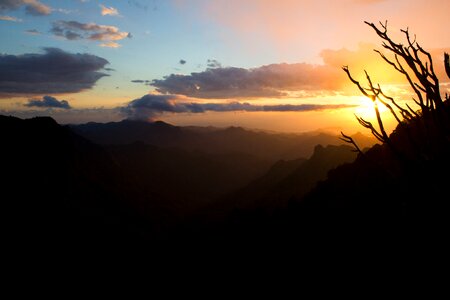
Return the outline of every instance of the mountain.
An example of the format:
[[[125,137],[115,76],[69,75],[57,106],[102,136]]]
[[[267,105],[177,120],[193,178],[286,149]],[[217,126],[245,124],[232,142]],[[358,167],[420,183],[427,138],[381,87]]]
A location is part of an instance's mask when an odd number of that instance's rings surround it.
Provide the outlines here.
[[[186,217],[226,194],[243,187],[255,178],[264,174],[270,166],[269,162],[252,155],[239,153],[211,154],[174,148],[163,148],[139,142],[113,146],[97,145],[73,132],[71,128],[59,125],[53,119],[44,117],[23,120],[12,117],[0,116],[2,170],[3,210],[20,230],[14,235],[19,236],[27,233],[36,237],[35,231],[45,232],[46,243],[56,242],[58,235],[64,235],[67,242],[84,244],[93,240],[118,243],[124,242],[133,243],[157,238],[173,225],[183,221]],[[158,132],[167,125],[157,122]]]
[[[93,245],[131,243],[139,242],[141,233],[146,230],[146,221],[135,211],[126,199],[133,196],[133,183],[121,176],[121,171],[104,149],[75,134],[68,128],[60,126],[52,118],[42,117],[24,120],[12,117],[0,116],[1,140],[0,156],[2,160],[2,207],[3,219],[8,226],[8,235],[22,251],[37,245],[45,248],[57,245],[62,248],[83,247],[89,244]]]
[[[252,210],[262,210],[273,211],[276,209],[286,209],[290,201],[300,199],[308,193],[318,182],[327,178],[327,173],[334,168],[340,165],[354,161],[357,156],[351,147],[344,145],[339,146],[329,145],[325,147],[321,145],[317,145],[311,158],[288,161],[279,161],[272,166],[267,173],[253,181],[248,185],[223,199],[219,205],[215,205],[211,208],[222,213],[228,212],[234,209],[251,211]]]
[[[272,133],[245,129],[240,127],[219,128],[209,127],[183,127],[175,126],[159,121],[155,123],[125,120],[120,122],[103,123],[90,123],[79,125],[70,125],[70,128],[80,135],[96,143],[103,145],[119,145],[128,144],[138,141],[160,147],[175,147],[191,151],[198,151],[210,154],[219,154],[240,153],[258,156],[261,159],[268,160],[274,163],[279,160],[292,160],[300,158],[307,158],[311,156],[315,145],[344,144],[337,136],[319,132],[300,134]],[[373,145],[375,140],[359,134],[356,139],[362,148]]]

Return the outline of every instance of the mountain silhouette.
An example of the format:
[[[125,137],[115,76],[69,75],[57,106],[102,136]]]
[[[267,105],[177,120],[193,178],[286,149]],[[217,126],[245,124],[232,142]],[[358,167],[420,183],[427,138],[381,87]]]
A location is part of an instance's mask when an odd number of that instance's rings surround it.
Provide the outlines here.
[[[142,230],[146,230],[145,221],[132,207],[126,199],[133,196],[133,184],[121,176],[121,171],[104,149],[73,133],[70,129],[60,126],[52,118],[42,117],[24,120],[13,117],[0,116],[0,122],[2,145],[0,152],[2,159],[2,202],[4,219],[9,226],[8,235],[22,251],[39,244],[46,249],[57,245],[62,248],[83,247],[87,245],[119,245],[123,243],[139,243]]]
[[[174,126],[160,121],[156,122],[148,122],[124,120],[120,122],[103,123],[90,123],[70,126],[75,132],[97,144],[106,145],[115,145],[128,144],[139,141],[159,147],[174,147],[192,151],[198,151],[210,154],[218,154],[241,153],[255,156],[273,163],[279,160],[294,160],[300,158],[307,158],[311,156],[316,145],[343,144],[335,135],[319,132],[300,134],[275,133],[251,130],[238,127],[221,128],[207,127],[184,127]],[[358,137],[363,148],[375,144],[375,139],[363,136],[359,132]]]
[[[312,156],[308,159],[301,159],[290,161],[279,161],[273,165],[267,173],[253,181],[245,187],[234,193],[221,202],[222,206],[220,211],[228,211],[232,209],[252,210],[259,209],[264,209],[270,211],[277,209],[287,208],[289,201],[300,199],[308,193],[318,182],[327,178],[327,173],[334,168],[345,163],[351,162],[356,158],[356,154],[352,152],[352,148],[346,145],[335,146],[331,145],[324,147],[321,145],[317,145]]]

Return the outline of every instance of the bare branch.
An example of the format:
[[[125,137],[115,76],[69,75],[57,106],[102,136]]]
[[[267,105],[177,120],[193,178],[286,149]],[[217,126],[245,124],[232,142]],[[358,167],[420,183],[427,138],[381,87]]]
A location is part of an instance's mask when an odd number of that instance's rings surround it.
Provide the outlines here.
[[[363,154],[363,153],[356,143],[353,139],[352,137],[346,135],[341,131],[342,138],[341,136],[340,139],[345,142],[353,145],[355,149],[351,151],[356,152],[357,152],[361,154]]]
[[[444,53],[444,59],[445,69],[448,77],[450,78],[450,62],[449,55],[448,53]]]
[[[367,121],[362,118],[355,115],[359,123],[364,127],[371,130],[371,133],[381,142],[386,142],[382,134],[379,133],[374,127],[371,122]]]

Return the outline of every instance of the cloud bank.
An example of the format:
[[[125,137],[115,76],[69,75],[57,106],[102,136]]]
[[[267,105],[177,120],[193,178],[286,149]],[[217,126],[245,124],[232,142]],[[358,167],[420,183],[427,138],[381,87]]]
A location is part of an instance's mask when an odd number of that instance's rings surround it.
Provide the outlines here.
[[[41,54],[5,55],[0,55],[0,97],[22,96],[34,94],[44,94],[73,93],[92,88],[99,79],[108,75],[99,71],[103,69],[109,62],[105,59],[91,54],[69,53],[57,48],[44,48],[45,53]]]
[[[81,23],[77,21],[68,21],[60,20],[52,23],[52,26],[50,30],[55,36],[62,37],[68,40],[81,40],[100,41],[105,42],[100,45],[106,47],[111,47],[116,48],[120,46],[117,41],[127,38],[131,38],[131,33],[127,32],[121,32],[117,27],[113,26],[104,25],[100,25],[93,23]]]
[[[68,102],[69,101],[63,100],[57,100],[56,98],[46,95],[48,96],[43,96],[42,100],[32,99],[29,100],[27,104],[24,105],[28,107],[51,108],[55,108],[70,109],[72,108]]]
[[[23,6],[25,6],[25,10],[28,15],[39,16],[49,15],[52,11],[51,7],[48,6],[36,0],[0,0],[0,12],[3,11],[14,10],[18,9]]]
[[[288,104],[278,105],[256,105],[248,103],[237,102],[221,103],[203,103],[183,102],[177,95],[155,95],[149,94],[137,99],[133,100],[120,109],[121,114],[129,119],[140,120],[149,120],[164,113],[204,113],[209,111],[218,112],[247,111],[245,112],[263,112],[312,111],[330,109],[335,109],[353,107],[356,105],[339,104],[331,105],[305,104],[295,105]]]
[[[220,99],[227,98],[268,97],[280,97],[287,96],[287,91],[300,91],[304,90],[309,91],[331,91],[338,90],[342,81],[342,73],[340,69],[324,65],[313,65],[304,63],[290,64],[282,63],[284,64],[273,64],[251,69],[232,67],[223,67],[209,68],[202,72],[197,72],[186,75],[172,74],[160,80],[153,80],[152,84],[159,93],[166,94],[178,94],[191,97],[204,98],[216,98]]]
[[[387,84],[403,84],[407,83],[404,76],[396,71],[372,50],[382,48],[372,44],[361,43],[356,50],[349,50],[344,48],[336,50],[328,49],[322,51],[320,55],[323,60],[323,64],[319,65],[304,63],[286,64],[288,63],[272,64],[250,69],[234,67],[223,67],[217,60],[208,60],[208,67],[205,71],[192,73],[188,75],[171,74],[161,79],[155,79],[149,84],[155,87],[156,91],[162,94],[175,94],[198,98],[211,99],[277,98],[288,97],[310,97],[339,94],[346,95],[360,94],[352,85],[342,70],[342,66],[348,66],[356,78],[362,82],[366,82],[364,70],[368,71],[373,81],[382,85]],[[444,52],[449,52],[449,49],[431,49],[436,72],[439,78],[446,78],[442,62]]]

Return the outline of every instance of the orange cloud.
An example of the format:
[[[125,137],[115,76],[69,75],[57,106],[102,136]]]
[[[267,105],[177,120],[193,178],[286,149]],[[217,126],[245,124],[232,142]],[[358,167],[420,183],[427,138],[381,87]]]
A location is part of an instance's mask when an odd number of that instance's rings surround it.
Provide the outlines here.
[[[107,15],[114,16],[118,16],[120,15],[117,9],[113,7],[107,7],[101,4],[100,5],[101,9],[101,13],[103,16]]]
[[[260,67],[247,69],[243,68],[218,66],[213,68],[208,68],[202,72],[194,72],[188,75],[173,74],[145,83],[155,87],[158,92],[164,94],[173,94],[206,99],[261,98],[294,98],[315,97],[339,94],[350,95],[359,95],[359,91],[352,85],[346,75],[342,70],[342,66],[348,66],[355,79],[366,82],[364,70],[368,72],[374,84],[388,85],[385,90],[390,89],[395,90],[395,94],[405,96],[404,90],[407,86],[407,82],[404,76],[395,70],[380,57],[373,49],[383,49],[372,44],[360,43],[357,50],[350,50],[343,48],[339,50],[326,49],[320,53],[324,63],[320,65],[301,63],[288,64],[286,63],[265,65]],[[444,51],[449,52],[450,48],[430,50],[434,60],[435,71],[440,78],[445,79],[444,63],[442,63]],[[405,87],[390,88],[389,85],[405,85]]]

